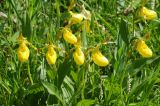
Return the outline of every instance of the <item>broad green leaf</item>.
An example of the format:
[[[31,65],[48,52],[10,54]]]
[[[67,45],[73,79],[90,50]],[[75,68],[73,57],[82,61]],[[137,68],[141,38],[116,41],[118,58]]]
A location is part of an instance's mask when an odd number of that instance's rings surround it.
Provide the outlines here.
[[[70,72],[72,73],[70,73],[75,83],[77,80],[78,80],[76,72],[72,71]]]
[[[58,71],[58,80],[57,81],[58,87],[59,89],[61,85],[65,77],[65,76],[69,74],[71,69],[71,59],[66,58],[66,60],[61,64],[60,65]]]
[[[59,90],[53,83],[43,82],[42,83],[43,85],[47,90],[49,94],[54,95],[60,100],[63,105],[64,103],[61,96],[59,92]]]
[[[129,44],[129,33],[128,26],[127,22],[123,19],[121,19],[120,28],[119,34],[124,42],[127,44]]]
[[[62,86],[61,88],[63,93],[63,97],[66,103],[69,103],[69,101],[72,97],[74,93],[74,84],[70,78],[66,76],[64,79],[64,83],[63,81]]]
[[[130,74],[130,75],[134,75],[141,70],[141,68],[145,66],[146,64],[150,64],[155,61],[158,61],[160,58],[160,56],[156,56],[158,57],[150,58],[151,59],[142,58],[134,61],[129,64],[128,63],[127,69]]]
[[[82,101],[78,102],[76,106],[90,106],[94,104],[95,104],[95,100],[92,100],[87,99],[83,100],[80,100]]]
[[[21,18],[19,13],[18,13],[17,9],[13,0],[8,0],[8,2],[9,2],[16,13],[17,16],[20,21],[22,22],[22,18]]]
[[[138,97],[136,96],[140,95],[141,92],[143,92],[143,96],[142,94],[143,99],[148,97],[150,93],[153,86],[156,82],[157,76],[156,78],[156,74],[157,73],[153,74],[146,78],[141,82],[140,83],[136,83],[135,87],[134,85],[129,95],[129,99],[130,99],[133,98],[131,99]]]
[[[31,20],[28,13],[26,11],[26,13],[23,18],[22,25],[22,34],[26,37],[30,39],[32,30],[31,25]]]
[[[156,27],[160,25],[160,20],[156,19],[158,20],[154,20],[149,23],[150,29],[150,30],[154,29],[158,28]]]
[[[39,92],[44,91],[44,88],[42,84],[37,84],[39,83],[35,84],[29,87],[28,89],[28,93],[31,94],[35,94]]]
[[[3,82],[1,78],[0,79],[0,86],[5,89],[8,93],[9,94],[11,94],[11,89],[7,86],[9,85],[7,85]]]
[[[130,93],[128,98],[132,100],[134,98],[135,98],[140,95],[140,94],[144,89],[146,85],[147,87],[148,81],[149,80],[144,80],[144,81],[140,83],[134,87],[132,89]]]

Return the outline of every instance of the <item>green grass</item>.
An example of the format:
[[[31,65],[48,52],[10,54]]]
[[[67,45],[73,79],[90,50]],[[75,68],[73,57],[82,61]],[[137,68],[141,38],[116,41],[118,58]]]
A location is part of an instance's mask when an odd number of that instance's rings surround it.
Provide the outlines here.
[[[156,11],[159,17],[159,0],[148,0],[148,2],[143,2],[147,0],[2,0],[0,3],[0,105],[9,106],[15,105],[16,106],[50,106],[54,104],[60,106],[139,106],[160,106],[160,100],[160,45],[160,33],[159,29],[160,21],[158,17],[156,20],[149,21],[141,20],[136,17],[136,12],[141,6],[145,6]],[[71,10],[80,14],[83,5],[91,14],[91,21],[90,21],[92,33],[87,33],[85,29],[82,28],[83,22],[71,26],[72,31],[76,36],[80,35],[82,45],[82,49],[86,55],[85,59],[85,63],[81,66],[76,65],[73,58],[73,52],[75,48],[73,45],[67,43],[63,38],[60,31],[67,23],[71,17],[68,11],[68,7],[72,1],[75,5]],[[153,57],[149,58],[143,58],[136,50],[132,41],[137,38],[143,37],[147,32],[151,32],[150,37],[145,43],[153,50]],[[28,61],[24,63],[20,63],[17,56],[18,43],[17,39],[21,32],[31,44],[28,46],[30,50],[30,56]],[[106,56],[110,62],[108,66],[102,67],[97,66],[91,59],[91,54],[90,50],[96,47],[98,44],[100,49],[100,50],[104,56]],[[45,55],[47,51],[47,45],[52,43],[57,47],[55,48],[58,57],[55,65],[48,65]]]

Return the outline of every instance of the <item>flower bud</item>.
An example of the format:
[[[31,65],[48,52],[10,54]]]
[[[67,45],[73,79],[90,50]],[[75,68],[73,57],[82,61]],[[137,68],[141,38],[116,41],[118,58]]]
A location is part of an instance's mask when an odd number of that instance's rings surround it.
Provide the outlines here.
[[[77,47],[74,53],[73,52],[74,61],[75,61],[77,65],[82,65],[84,62],[85,58],[84,54],[80,48],[81,47]]]
[[[92,58],[95,64],[98,64],[96,65],[104,67],[108,65],[109,63],[108,59],[104,56],[102,54],[99,50],[97,50],[92,53]]]
[[[75,35],[71,33],[73,32],[69,29],[68,28],[64,28],[63,37],[65,41],[71,44],[75,44],[77,41],[77,39]]]
[[[145,58],[146,58],[152,57],[152,50],[147,46],[143,40],[139,40],[138,39],[136,48],[140,55],[141,55]]]
[[[53,65],[51,64],[55,64],[57,57],[57,55],[54,49],[54,46],[53,45],[49,45],[48,48],[48,50],[46,54],[46,59],[48,63],[48,64]]]
[[[22,63],[27,61],[29,57],[30,53],[29,49],[28,48],[25,43],[26,42],[21,42],[18,49],[18,58],[21,63],[22,61]]]

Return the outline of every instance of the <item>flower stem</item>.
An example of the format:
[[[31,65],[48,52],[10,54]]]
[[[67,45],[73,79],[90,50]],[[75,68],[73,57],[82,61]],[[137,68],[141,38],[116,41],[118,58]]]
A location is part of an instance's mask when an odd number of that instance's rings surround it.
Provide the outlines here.
[[[33,84],[33,82],[30,71],[29,62],[28,63],[28,71],[27,69],[28,73],[29,79],[31,83],[32,86]]]

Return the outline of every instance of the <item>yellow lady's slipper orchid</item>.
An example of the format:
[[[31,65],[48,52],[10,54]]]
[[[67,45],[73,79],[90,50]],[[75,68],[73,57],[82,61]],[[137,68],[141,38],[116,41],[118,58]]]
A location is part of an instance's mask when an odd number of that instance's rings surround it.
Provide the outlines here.
[[[84,54],[80,48],[81,47],[77,47],[74,53],[73,52],[74,61],[75,61],[77,65],[82,65],[84,62],[85,58]]]
[[[54,50],[54,46],[53,45],[49,45],[48,48],[48,50],[46,54],[46,59],[48,63],[49,64],[51,64],[49,65],[55,64],[57,57],[56,51]]]
[[[75,24],[80,23],[83,19],[84,15],[83,14],[73,13],[71,10],[70,12],[71,16],[70,20],[70,24]]]
[[[152,57],[152,50],[147,46],[143,40],[139,40],[138,39],[136,48],[139,53],[140,54],[144,57],[147,58]]]
[[[92,58],[95,64],[98,64],[96,65],[104,67],[108,65],[109,63],[108,59],[104,56],[102,54],[99,50],[95,50],[92,54]]]
[[[147,7],[142,7],[140,11],[140,14],[143,18],[144,16],[144,19],[148,20],[152,20],[157,18],[157,13],[155,11],[145,8]]]
[[[75,44],[77,41],[77,39],[75,35],[71,33],[73,32],[68,28],[64,28],[63,37],[65,41],[71,44]]]
[[[22,63],[27,61],[29,57],[30,53],[30,52],[25,42],[21,42],[18,49],[18,58],[21,63],[22,61]]]

